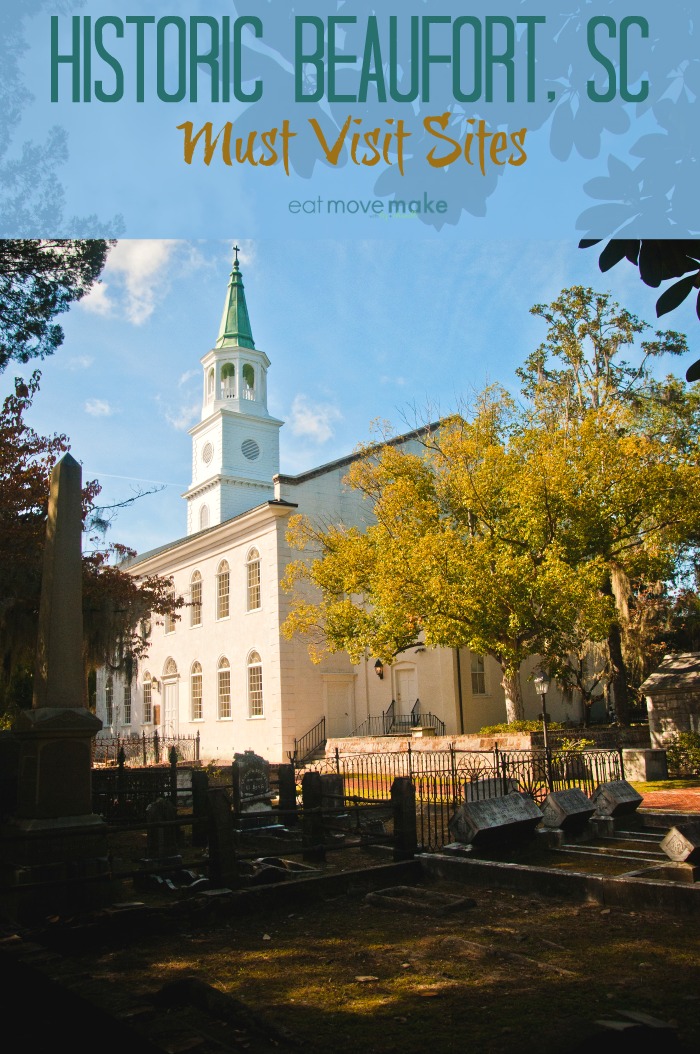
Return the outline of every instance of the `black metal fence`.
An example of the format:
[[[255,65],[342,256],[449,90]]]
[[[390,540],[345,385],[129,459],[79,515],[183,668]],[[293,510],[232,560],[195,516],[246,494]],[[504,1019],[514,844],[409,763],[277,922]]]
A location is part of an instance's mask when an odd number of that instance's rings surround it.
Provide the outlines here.
[[[124,751],[125,765],[130,766],[139,766],[158,765],[168,761],[171,749],[175,748],[178,761],[191,763],[200,761],[200,733],[188,736],[168,736],[155,731],[153,735],[109,736],[98,736],[93,742],[93,752],[92,759],[93,765],[114,765],[118,762],[120,751]]]
[[[337,747],[333,755],[307,767],[321,773],[334,773],[343,776],[345,799],[357,798],[367,801],[389,801],[393,779],[407,776],[415,786],[419,845],[428,852],[439,849],[450,841],[449,820],[462,801],[496,797],[514,791],[525,793],[540,805],[551,790],[579,787],[588,797],[602,783],[625,778],[621,750],[600,750],[542,749],[511,751],[461,751],[453,747],[440,751],[417,751],[409,743],[403,751],[360,754],[341,754]]]
[[[445,733],[445,725],[442,720],[431,712],[422,712],[420,699],[416,699],[410,714],[398,714],[396,701],[392,700],[388,708],[380,715],[369,717],[350,733],[352,737],[366,737],[410,734],[415,729],[422,728],[433,729],[435,734],[443,737]]]

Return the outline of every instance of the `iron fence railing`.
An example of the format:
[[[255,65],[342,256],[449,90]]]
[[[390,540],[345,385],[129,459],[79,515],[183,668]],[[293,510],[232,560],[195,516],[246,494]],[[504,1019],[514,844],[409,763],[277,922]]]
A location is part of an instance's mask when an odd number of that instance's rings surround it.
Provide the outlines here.
[[[93,742],[92,765],[113,765],[118,763],[120,753],[123,749],[126,766],[139,766],[158,765],[168,761],[171,749],[175,748],[178,762],[198,762],[200,758],[200,736],[198,731],[195,735],[183,736],[170,736],[155,732],[150,737],[144,733],[140,736],[98,736]]]
[[[326,720],[324,716],[319,722],[315,725],[303,736],[294,740],[294,749],[293,754],[288,754],[290,761],[298,765],[302,764],[316,752],[326,741]]]
[[[432,728],[437,736],[445,736],[445,724],[438,716],[429,711],[422,711],[420,699],[416,700],[409,714],[398,714],[396,701],[392,700],[388,708],[381,715],[368,717],[350,733],[350,737],[366,737],[396,735],[406,734],[417,728]]]
[[[460,751],[453,747],[439,751],[415,750],[408,740],[404,751],[356,754],[341,754],[337,747],[332,755],[305,768],[322,773],[334,773],[342,776],[345,798],[356,796],[364,800],[389,801],[392,781],[399,776],[411,778],[416,789],[416,809],[419,844],[426,850],[437,850],[449,841],[449,820],[462,801],[496,797],[515,791],[526,794],[540,805],[551,790],[578,787],[589,797],[601,783],[625,778],[621,750],[586,750],[540,749],[513,751]]]

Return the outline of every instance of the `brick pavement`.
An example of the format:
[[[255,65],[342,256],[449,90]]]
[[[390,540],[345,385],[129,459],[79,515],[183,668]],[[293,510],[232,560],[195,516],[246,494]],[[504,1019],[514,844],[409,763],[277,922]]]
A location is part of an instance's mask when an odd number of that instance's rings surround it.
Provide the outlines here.
[[[672,812],[691,813],[700,813],[700,787],[691,787],[693,788],[657,791],[651,792],[644,795],[641,808]]]

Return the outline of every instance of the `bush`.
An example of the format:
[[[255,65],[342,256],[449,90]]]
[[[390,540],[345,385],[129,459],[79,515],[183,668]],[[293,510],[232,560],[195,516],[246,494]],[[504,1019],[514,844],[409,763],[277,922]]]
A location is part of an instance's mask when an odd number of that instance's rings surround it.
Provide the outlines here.
[[[671,742],[667,748],[667,757],[669,773],[678,776],[700,776],[700,733],[696,732],[675,733]]]
[[[557,745],[557,749],[564,751],[575,752],[580,752],[593,747],[596,745],[594,740],[585,738],[573,739],[563,738]]]
[[[511,734],[534,732],[542,732],[542,724],[541,720],[523,720],[510,723],[503,723],[495,725],[482,727],[477,734],[482,735]],[[557,730],[564,727],[561,723],[549,721],[548,724],[548,729]]]

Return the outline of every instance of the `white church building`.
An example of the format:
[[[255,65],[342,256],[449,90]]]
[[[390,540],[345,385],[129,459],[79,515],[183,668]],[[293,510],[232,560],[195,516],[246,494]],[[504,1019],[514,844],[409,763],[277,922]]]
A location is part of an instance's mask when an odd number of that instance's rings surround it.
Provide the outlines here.
[[[149,655],[141,662],[131,685],[104,670],[97,671],[96,712],[103,722],[102,736],[154,735],[199,736],[201,760],[227,762],[248,748],[274,762],[286,761],[298,741],[324,719],[327,739],[365,733],[389,712],[409,724],[411,712],[435,715],[449,736],[478,731],[482,726],[505,721],[505,704],[498,663],[465,650],[413,648],[384,668],[369,654],[356,666],[343,654],[327,656],[318,666],[311,662],[303,639],[285,640],[279,633],[292,601],[280,586],[287,564],[299,556],[288,547],[285,536],[290,516],[299,512],[318,520],[360,526],[367,522],[368,506],[343,481],[354,454],[294,476],[280,473],[279,440],[282,423],[267,410],[268,371],[272,363],[265,352],[255,347],[239,263],[235,256],[217,342],[201,359],[203,391],[201,419],[192,429],[192,482],[184,496],[187,508],[187,535],[134,558],[127,569],[136,576],[155,574],[170,578],[176,593],[187,600],[178,619],[151,619]],[[555,721],[579,718],[551,688],[546,707]],[[525,669],[522,677],[526,717],[536,717],[541,706]],[[417,446],[416,432],[394,441]]]

